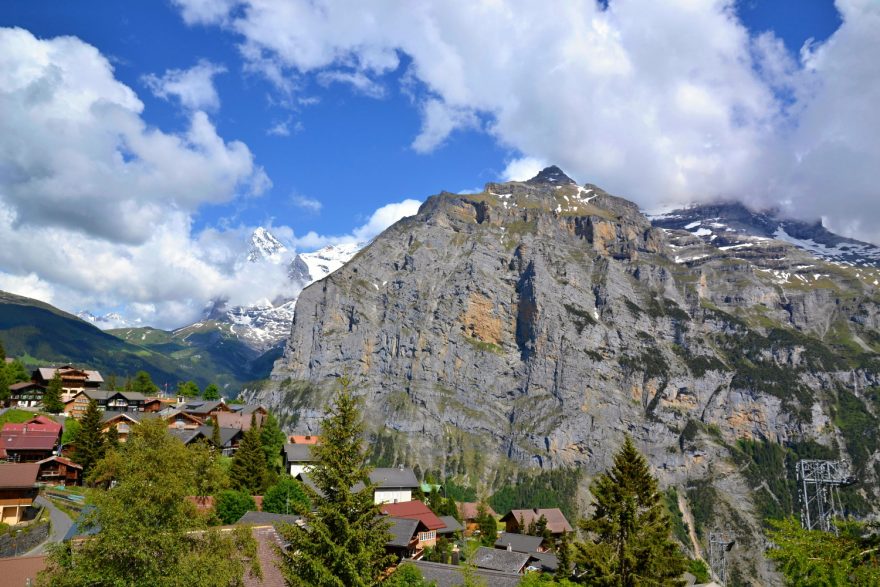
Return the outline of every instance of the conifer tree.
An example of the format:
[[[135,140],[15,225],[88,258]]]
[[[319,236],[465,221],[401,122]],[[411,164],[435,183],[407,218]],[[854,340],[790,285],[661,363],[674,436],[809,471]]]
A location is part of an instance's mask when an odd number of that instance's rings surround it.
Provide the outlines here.
[[[261,442],[266,458],[269,469],[275,473],[280,473],[283,467],[283,462],[281,454],[282,450],[287,439],[285,435],[282,431],[275,416],[270,412],[264,420],[260,428]]]
[[[260,428],[256,425],[255,420],[252,416],[251,426],[249,430],[245,432],[239,447],[235,454],[230,470],[230,481],[233,489],[248,492],[252,495],[261,494],[267,484],[267,466],[265,454],[263,450],[260,438]]]
[[[219,424],[214,420],[209,420],[212,424],[212,430],[211,443],[217,451],[223,450],[221,444],[222,444]]]
[[[484,501],[479,501],[477,508],[477,516],[476,520],[481,534],[481,541],[484,546],[493,546],[497,539],[497,521],[494,516],[490,514],[487,505]]]
[[[557,547],[557,555],[558,565],[555,574],[555,579],[560,580],[570,578],[572,573],[571,550],[571,536],[569,532],[563,532]]]
[[[385,544],[391,537],[388,524],[373,501],[374,486],[370,485],[363,442],[364,426],[348,379],[343,377],[322,426],[321,443],[312,450],[317,462],[309,475],[319,491],[309,491],[314,510],[303,513],[305,526],[282,526],[281,533],[291,546],[282,553],[281,570],[288,584],[295,587],[362,587],[376,585],[394,558],[386,555]]]
[[[74,440],[76,448],[74,460],[83,467],[83,477],[88,476],[95,464],[105,455],[105,439],[101,429],[101,414],[95,400],[91,399],[83,416],[80,421],[80,428]]]
[[[220,399],[220,394],[219,389],[215,383],[210,383],[205,389],[203,393],[203,399],[210,401],[215,401]]]
[[[63,391],[60,373],[56,371],[52,379],[49,383],[43,395],[42,401],[43,409],[51,413],[57,414],[64,410],[64,405],[62,401],[62,395]]]
[[[588,584],[619,587],[633,587],[637,585],[658,585],[679,586],[685,583],[679,579],[686,569],[686,560],[678,546],[671,538],[671,526],[655,479],[651,474],[646,460],[635,447],[628,435],[624,445],[615,456],[613,468],[598,477],[591,488],[594,498],[594,512],[591,518],[582,520],[579,524],[587,539],[574,545],[573,559],[581,571],[581,575]]]
[[[120,443],[119,434],[118,430],[116,426],[110,426],[105,434],[104,443],[105,451],[118,449]]]
[[[0,361],[0,405],[4,405],[9,399],[11,395],[9,387],[10,383],[7,376],[7,371],[4,364]]]
[[[1,365],[5,363],[6,353],[2,340],[0,340],[0,365]]]

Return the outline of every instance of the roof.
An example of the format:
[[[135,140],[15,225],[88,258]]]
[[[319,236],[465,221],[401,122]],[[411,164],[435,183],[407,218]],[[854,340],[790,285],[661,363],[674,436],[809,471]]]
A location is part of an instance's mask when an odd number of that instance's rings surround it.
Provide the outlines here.
[[[295,444],[318,444],[320,441],[320,437],[317,435],[290,435],[289,437],[290,443]]]
[[[252,575],[249,569],[245,572],[243,579],[243,587],[286,587],[286,583],[279,567],[281,562],[278,548],[284,545],[274,527],[254,527],[251,532],[257,543],[257,558],[261,570],[262,578]]]
[[[197,415],[202,414],[207,415],[225,403],[219,401],[191,401],[184,404],[181,409],[186,412]]]
[[[237,413],[221,411],[214,414],[216,422],[222,427],[237,428],[246,431],[250,429],[252,416],[254,414]],[[256,422],[261,425],[263,416],[258,413],[256,416]]]
[[[120,396],[129,401],[144,401],[148,399],[145,395],[139,392],[108,390],[86,389],[75,395],[83,394],[88,397],[97,401],[102,400],[108,400],[115,396]]]
[[[558,559],[556,555],[552,553],[546,552],[541,553],[533,552],[534,553],[529,553],[532,559],[528,565],[535,567],[539,570],[546,572],[555,572],[558,568]]]
[[[6,434],[5,431],[0,438],[0,447],[6,450],[53,450],[56,446],[58,442],[58,435],[54,433],[47,434],[43,433]]]
[[[103,383],[103,378],[98,371],[92,370],[83,370],[75,368],[69,365],[58,367],[42,367],[38,369],[41,378],[45,380],[51,380],[57,371],[60,371],[62,377],[67,373],[74,371],[84,373],[88,382]]]
[[[481,547],[476,550],[471,561],[476,567],[481,568],[512,573],[519,573],[526,565],[530,558],[529,554],[491,548],[485,547]]]
[[[204,435],[206,434],[199,429],[179,429],[169,428],[168,433],[181,440],[186,445],[187,445],[201,438],[209,439],[211,437]]]
[[[29,488],[35,485],[39,468],[38,463],[0,463],[0,488]]]
[[[230,443],[238,436],[242,434],[242,430],[235,428],[225,428],[221,427],[219,430],[220,442],[221,447]],[[213,436],[213,426],[203,425],[196,429],[203,434],[209,441]]]
[[[387,518],[391,523],[389,530],[393,538],[386,543],[387,546],[396,547],[408,547],[415,535],[420,522],[417,519],[403,518],[391,516]]]
[[[374,468],[369,475],[370,482],[381,488],[410,488],[414,489],[419,487],[419,483],[412,469],[404,468]]]
[[[444,523],[444,527],[437,530],[437,534],[450,534],[454,532],[463,530],[463,528],[459,522],[452,516],[440,516],[439,519]]]
[[[416,519],[423,523],[428,530],[437,530],[445,527],[445,525],[428,506],[419,501],[403,502],[382,504],[380,507],[382,513],[390,516],[403,518]]]
[[[493,546],[497,548],[502,549],[507,549],[509,545],[513,552],[527,553],[532,553],[537,552],[543,541],[543,538],[539,536],[532,536],[514,533],[503,532]]]
[[[236,523],[236,525],[252,525],[275,526],[281,524],[295,524],[302,518],[297,515],[289,515],[258,511],[247,511]]]
[[[154,413],[119,411],[108,411],[110,410],[102,412],[101,417],[101,422],[104,423],[117,419],[126,419],[130,420],[134,423],[139,423],[148,413],[150,417],[155,417]]]
[[[508,520],[512,516],[518,523],[521,519],[525,525],[529,525],[533,521],[537,522],[542,515],[547,519],[547,528],[553,534],[559,534],[573,531],[571,526],[559,508],[545,508],[543,509],[532,509],[512,510],[505,515],[501,520]]]
[[[5,558],[0,559],[0,577],[3,577],[4,582],[3,584],[9,587],[24,587],[36,584],[37,574],[47,567],[47,555],[35,555],[33,556],[24,556]]]
[[[62,430],[62,426],[56,422],[51,425],[39,423],[7,423],[3,425],[1,435],[28,435],[51,436],[59,436]]]
[[[460,517],[464,520],[472,520],[478,517],[478,513],[479,503],[475,502],[458,502],[457,505]],[[497,516],[496,512],[487,504],[485,504],[486,510],[488,514],[494,517]]]
[[[426,581],[432,581],[439,587],[458,587],[463,584],[464,578],[462,567],[419,560],[417,561],[405,561],[409,564],[412,564],[417,567]],[[493,571],[481,569],[477,569],[473,574],[480,578],[485,587],[515,587],[520,584],[522,576],[518,574]]]
[[[37,464],[41,465],[50,461],[55,461],[63,464],[66,466],[76,468],[82,470],[82,466],[75,463],[69,459],[64,457],[58,456],[52,456],[45,459],[38,461]]]
[[[250,415],[252,413],[256,411],[261,410],[266,411],[265,407],[261,405],[249,404],[228,404],[227,406],[232,412]]]
[[[287,462],[314,462],[315,460],[312,454],[312,447],[315,445],[305,444],[291,444],[289,443],[284,445],[285,458]]]
[[[11,392],[24,391],[22,390],[40,388],[40,387],[37,383],[30,381],[26,381],[9,385],[8,387]]]

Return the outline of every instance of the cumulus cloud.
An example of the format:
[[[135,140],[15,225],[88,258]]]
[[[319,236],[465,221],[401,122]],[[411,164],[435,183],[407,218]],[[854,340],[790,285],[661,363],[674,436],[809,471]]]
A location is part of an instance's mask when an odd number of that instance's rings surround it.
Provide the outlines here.
[[[421,201],[411,199],[407,199],[397,203],[391,203],[378,208],[365,223],[354,229],[351,233],[342,235],[321,235],[311,230],[305,235],[292,239],[296,246],[311,249],[317,248],[333,244],[348,243],[364,243],[371,240],[400,219],[417,214]]]
[[[296,206],[311,213],[316,213],[321,212],[322,204],[319,200],[296,194],[294,194],[291,198],[292,203]]]
[[[342,1],[228,0],[223,11],[200,0],[176,0],[188,22],[220,25],[233,32],[254,69],[292,89],[303,76],[325,76],[341,68],[359,75],[359,84],[378,83],[407,56],[406,90],[415,82],[424,124],[411,145],[420,153],[436,149],[458,128],[481,128],[521,156],[558,164],[573,175],[649,206],[661,202],[739,197],[760,205],[788,202],[791,213],[826,215],[831,223],[863,238],[880,239],[880,198],[875,197],[880,173],[880,144],[868,137],[880,124],[877,95],[880,87],[880,62],[865,56],[878,54],[880,5],[870,0],[836,0],[844,23],[825,43],[809,43],[796,58],[788,55],[773,33],[751,35],[737,18],[734,0],[692,1],[612,0],[606,4],[590,1],[509,2],[431,1],[405,7],[376,0],[353,3]]]
[[[143,80],[147,87],[157,96],[164,99],[177,98],[183,107],[192,110],[204,110],[211,111],[220,108],[220,99],[213,82],[213,77],[227,71],[224,66],[215,64],[205,60],[200,60],[196,66],[186,70],[175,69],[166,71],[161,77],[151,74],[144,76]]]
[[[159,326],[177,326],[196,315],[210,297],[245,292],[234,269],[233,246],[215,247],[218,240],[243,242],[242,229],[230,229],[212,236],[212,231],[192,235],[192,217],[201,205],[224,202],[262,192],[271,184],[245,144],[221,139],[205,111],[192,110],[186,130],[172,134],[147,125],[141,115],[144,106],[133,91],[115,78],[111,64],[97,49],[74,37],[39,39],[23,29],[0,29],[0,289],[56,303],[66,310],[113,308],[131,302],[134,315]],[[271,292],[258,292],[261,280],[249,286],[256,296]]]

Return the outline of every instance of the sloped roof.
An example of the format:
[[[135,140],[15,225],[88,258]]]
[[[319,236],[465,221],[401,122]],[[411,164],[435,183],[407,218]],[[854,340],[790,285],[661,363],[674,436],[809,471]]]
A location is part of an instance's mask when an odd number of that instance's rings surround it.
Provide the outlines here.
[[[222,402],[218,400],[216,401],[190,401],[183,405],[182,410],[189,413],[198,415],[202,414],[206,415],[222,406],[226,405]]]
[[[0,447],[7,451],[14,450],[53,450],[57,444],[58,440],[58,435],[54,433],[45,434],[47,433],[7,434],[4,433],[0,439]]]
[[[547,527],[550,532],[554,534],[560,534],[564,532],[571,532],[572,528],[562,512],[557,508],[544,508],[542,509],[526,509],[512,510],[505,515],[501,520],[506,521],[512,518],[518,522],[522,521],[526,526],[530,525],[532,521],[537,522],[543,514],[547,522]]]
[[[254,527],[251,532],[257,543],[257,559],[260,566],[262,577],[252,575],[249,568],[245,573],[243,580],[244,587],[286,587],[286,582],[279,568],[281,560],[277,549],[284,546],[275,528],[271,527]]]
[[[439,587],[459,587],[463,584],[464,578],[461,566],[450,565],[419,560],[417,561],[406,561],[408,565],[412,564],[418,568],[425,580],[433,582]],[[501,572],[482,569],[476,569],[474,573],[486,587],[518,587],[523,577],[518,574]]]
[[[450,534],[454,532],[463,530],[463,528],[459,522],[452,516],[440,516],[439,519],[444,523],[444,527],[437,530],[437,534]]]
[[[128,419],[134,423],[138,423],[146,417],[156,417],[156,413],[119,411],[112,411],[108,410],[101,413],[101,422],[106,423],[118,419]]]
[[[275,526],[281,524],[295,524],[302,518],[297,515],[291,515],[281,514],[259,511],[248,511],[234,524],[239,525],[268,525]]]
[[[457,505],[460,517],[464,520],[472,520],[477,518],[479,505],[477,502],[458,502]],[[494,517],[497,516],[496,512],[486,503],[486,509],[488,514]]]
[[[513,552],[528,553],[532,553],[537,551],[543,542],[543,538],[539,536],[532,536],[514,533],[503,532],[493,546],[500,549],[507,549],[509,545]]]
[[[512,573],[519,573],[525,566],[530,558],[529,554],[491,548],[485,547],[479,547],[471,560],[476,567],[481,568]]]
[[[51,461],[56,461],[61,463],[69,467],[76,468],[82,470],[82,466],[75,463],[69,459],[64,457],[58,456],[54,456],[38,461],[36,464],[41,465]]]
[[[168,432],[173,436],[179,438],[186,446],[200,438],[210,439],[210,436],[204,435],[206,434],[199,429],[177,429],[169,428]]]
[[[56,372],[60,372],[62,377],[69,372],[80,372],[84,373],[88,382],[103,383],[103,378],[99,372],[94,370],[90,370],[78,369],[69,365],[58,367],[42,367],[38,369],[41,378],[45,380],[52,380]]]
[[[544,572],[555,572],[558,568],[558,559],[556,555],[552,553],[546,552],[542,553],[535,552],[529,553],[532,558],[528,566],[533,566]]]
[[[419,483],[412,469],[406,468],[375,468],[370,472],[369,477],[370,481],[378,487],[383,489],[398,488],[409,488],[414,489],[419,487]]]
[[[387,518],[391,523],[389,530],[393,538],[386,543],[388,546],[397,547],[407,547],[410,543],[415,535],[420,522],[416,519],[404,518],[392,516]]]
[[[242,434],[241,430],[237,428],[225,428],[221,427],[219,430],[220,442],[221,447],[226,445],[232,441],[238,436]],[[213,437],[213,426],[203,425],[197,429],[209,440]]]
[[[312,454],[312,447],[315,445],[305,444],[291,444],[289,443],[284,445],[285,457],[288,462],[314,462],[315,460]]]
[[[47,555],[20,556],[0,559],[0,575],[3,579],[3,584],[9,587],[24,587],[36,584],[37,576],[39,572],[46,568],[47,564]]]
[[[31,389],[36,389],[41,387],[37,383],[30,381],[26,381],[17,383],[8,386],[11,392],[16,392]]]
[[[422,502],[414,500],[415,501],[382,504],[380,508],[383,514],[395,517],[414,519],[419,520],[429,530],[438,530],[446,526],[435,513]]]
[[[39,469],[39,463],[0,463],[0,488],[14,489],[25,488],[29,488],[35,485]]]

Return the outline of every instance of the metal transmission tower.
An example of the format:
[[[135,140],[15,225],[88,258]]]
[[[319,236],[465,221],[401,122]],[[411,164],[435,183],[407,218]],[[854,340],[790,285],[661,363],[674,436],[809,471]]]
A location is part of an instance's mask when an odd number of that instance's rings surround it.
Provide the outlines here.
[[[726,564],[727,554],[732,548],[735,543],[735,538],[731,533],[724,531],[719,532],[711,532],[709,538],[709,564],[711,569],[720,583],[724,584],[726,580]]]
[[[852,485],[858,480],[850,474],[847,464],[843,461],[821,460],[800,460],[797,464],[797,476],[802,510],[801,521],[804,529],[811,530],[815,529],[828,532],[838,532],[833,520],[842,516],[842,508],[839,492],[840,487]]]

